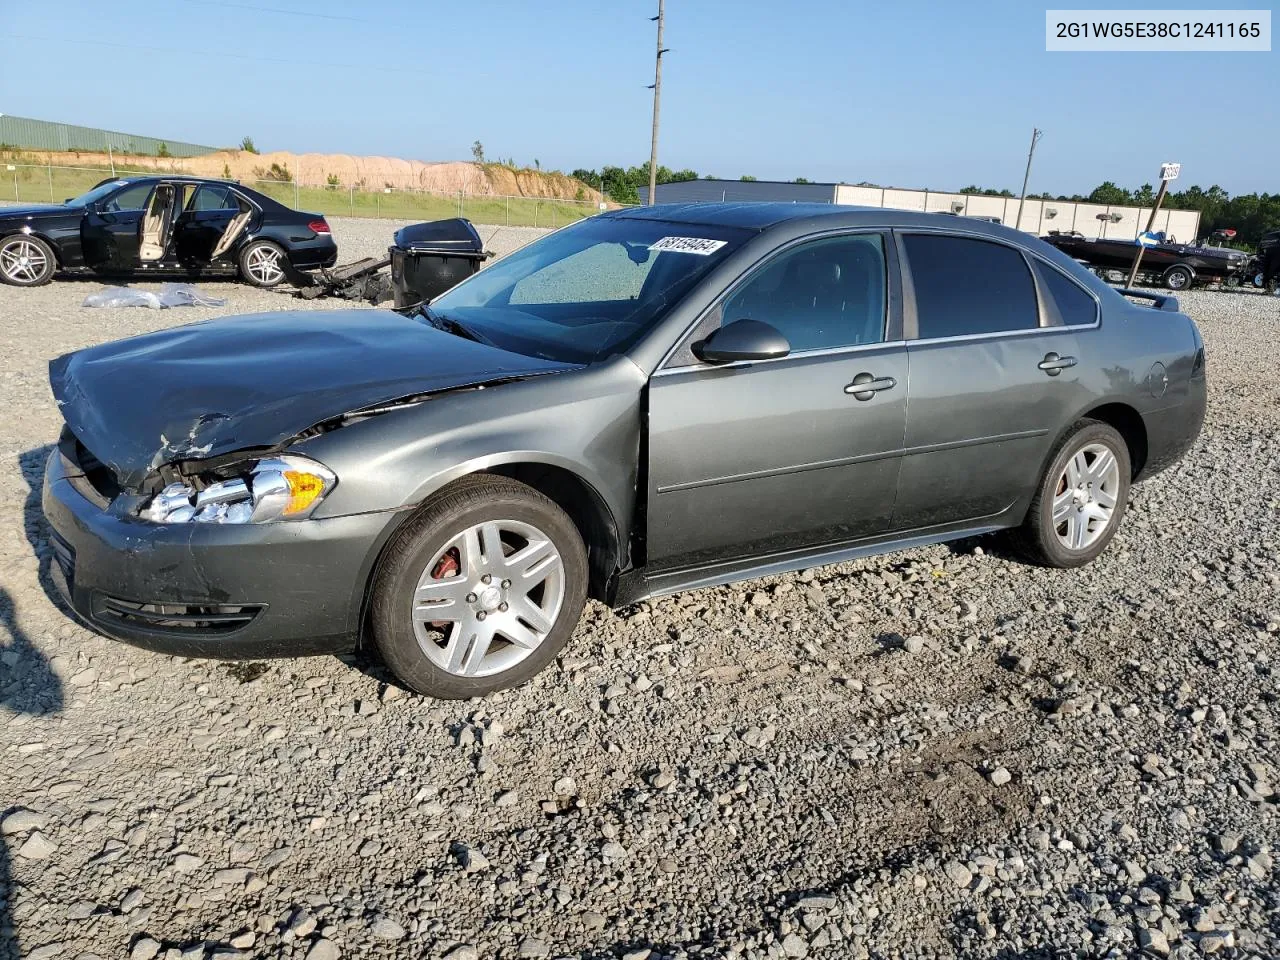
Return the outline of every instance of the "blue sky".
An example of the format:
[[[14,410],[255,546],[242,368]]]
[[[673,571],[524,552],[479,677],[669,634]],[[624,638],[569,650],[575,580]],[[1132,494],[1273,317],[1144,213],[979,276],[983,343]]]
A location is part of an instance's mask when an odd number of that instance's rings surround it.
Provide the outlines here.
[[[970,183],[1018,190],[1032,126],[1043,128],[1030,190],[1084,192],[1107,178],[1131,187],[1153,179],[1160,160],[1181,161],[1184,184],[1219,184],[1231,192],[1280,191],[1280,128],[1275,101],[1280,53],[1065,54],[1044,52],[1044,10],[1066,2],[900,2],[869,4],[848,0],[668,0],[660,163],[728,177],[864,181],[896,186],[956,189]],[[469,158],[471,142],[481,139],[489,155],[561,169],[642,162],[648,157],[655,0],[487,0],[365,0],[360,4],[331,0],[62,0],[40,3],[0,0],[0,111],[196,142],[231,144],[250,134],[261,149],[379,154],[429,160]],[[1160,7],[1214,7],[1206,0],[1189,5],[1160,0]],[[1139,102],[1130,117],[1125,100],[1135,92]]]

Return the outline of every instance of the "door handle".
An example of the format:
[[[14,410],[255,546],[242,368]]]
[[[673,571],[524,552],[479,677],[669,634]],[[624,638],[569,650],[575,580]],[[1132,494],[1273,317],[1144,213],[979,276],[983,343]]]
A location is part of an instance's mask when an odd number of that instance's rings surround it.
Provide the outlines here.
[[[1061,356],[1055,352],[1049,352],[1038,365],[1039,369],[1051,376],[1058,376],[1062,370],[1075,366],[1078,362],[1075,357]]]
[[[853,395],[856,400],[865,401],[872,399],[876,392],[892,389],[896,386],[897,382],[893,377],[877,378],[866,371],[855,376],[852,382],[844,387],[844,393]]]

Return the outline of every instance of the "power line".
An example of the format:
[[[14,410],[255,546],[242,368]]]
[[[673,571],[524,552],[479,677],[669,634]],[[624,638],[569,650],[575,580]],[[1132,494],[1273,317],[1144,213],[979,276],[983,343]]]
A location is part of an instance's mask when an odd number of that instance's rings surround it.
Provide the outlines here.
[[[12,34],[5,34],[4,39],[24,40],[36,42],[53,42],[106,47],[134,51],[146,51],[172,55],[189,56],[188,52],[180,49],[108,41]],[[218,51],[202,51],[200,57],[205,58],[226,58],[252,62],[280,64],[315,68],[317,61],[255,56]],[[326,70],[333,68],[401,74],[402,70],[365,64],[344,63],[325,60],[321,65]]]
[[[227,0],[183,0],[183,2],[196,5],[215,6],[247,10],[257,13],[271,13],[308,18],[363,23],[373,23],[369,19],[339,15],[317,13],[279,8],[257,6],[252,4],[231,2]]]

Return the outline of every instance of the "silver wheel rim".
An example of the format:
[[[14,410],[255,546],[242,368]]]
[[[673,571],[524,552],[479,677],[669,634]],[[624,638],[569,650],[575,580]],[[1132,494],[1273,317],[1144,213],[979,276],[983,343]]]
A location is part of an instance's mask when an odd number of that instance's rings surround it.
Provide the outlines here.
[[[278,249],[264,244],[251,249],[246,258],[246,271],[258,282],[264,284],[272,284],[278,282],[283,278],[284,274],[279,264],[281,253]]]
[[[1079,551],[1088,549],[1100,539],[1111,526],[1119,496],[1121,479],[1118,459],[1110,448],[1100,443],[1091,443],[1082,447],[1069,459],[1056,484],[1053,501],[1053,527],[1059,540],[1068,550]]]
[[[42,279],[49,265],[48,257],[39,244],[27,239],[19,239],[6,244],[0,251],[0,269],[9,280],[19,283],[31,283]]]
[[[1171,289],[1181,289],[1186,283],[1186,275],[1180,271],[1175,271],[1168,276],[1168,284]]]
[[[548,637],[560,614],[565,592],[564,564],[551,538],[529,523],[512,520],[494,520],[472,525],[449,540],[433,557],[420,576],[412,602],[413,627],[420,647],[434,665],[457,677],[484,677],[508,671],[528,658]]]

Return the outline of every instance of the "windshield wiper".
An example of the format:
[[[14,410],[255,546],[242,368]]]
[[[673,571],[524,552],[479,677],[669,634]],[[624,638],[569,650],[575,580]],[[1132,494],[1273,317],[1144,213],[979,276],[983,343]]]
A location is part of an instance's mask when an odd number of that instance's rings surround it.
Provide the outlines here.
[[[418,308],[430,325],[439,330],[466,338],[485,345],[492,346],[492,342],[475,331],[455,319],[433,311],[428,304],[424,303]]]

